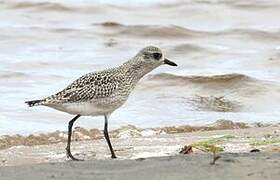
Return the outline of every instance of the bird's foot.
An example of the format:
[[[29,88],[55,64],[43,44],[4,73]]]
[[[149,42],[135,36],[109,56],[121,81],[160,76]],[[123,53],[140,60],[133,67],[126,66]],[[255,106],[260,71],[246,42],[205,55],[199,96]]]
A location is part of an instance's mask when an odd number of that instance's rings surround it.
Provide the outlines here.
[[[69,148],[68,150],[66,147],[66,154],[67,158],[69,158],[74,161],[84,161],[84,159],[79,159],[74,157],[71,152]]]

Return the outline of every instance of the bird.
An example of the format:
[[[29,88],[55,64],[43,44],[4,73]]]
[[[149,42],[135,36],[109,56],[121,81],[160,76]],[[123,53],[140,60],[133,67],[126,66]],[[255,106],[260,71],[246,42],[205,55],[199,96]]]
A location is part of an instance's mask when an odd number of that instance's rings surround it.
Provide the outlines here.
[[[173,66],[177,66],[177,64],[166,58],[160,48],[153,46],[147,46],[142,49],[133,57],[117,67],[107,69],[86,74],[74,81],[63,90],[55,94],[39,100],[26,101],[29,107],[38,106],[45,106],[74,115],[74,118],[69,121],[68,126],[68,134],[66,150],[66,156],[75,161],[79,161],[84,159],[79,159],[73,156],[71,152],[71,145],[72,127],[75,121],[82,116],[104,116],[105,119],[103,132],[111,153],[111,158],[116,158],[116,156],[111,143],[108,132],[108,120],[111,114],[125,103],[138,82],[143,76],[160,66],[165,64]]]

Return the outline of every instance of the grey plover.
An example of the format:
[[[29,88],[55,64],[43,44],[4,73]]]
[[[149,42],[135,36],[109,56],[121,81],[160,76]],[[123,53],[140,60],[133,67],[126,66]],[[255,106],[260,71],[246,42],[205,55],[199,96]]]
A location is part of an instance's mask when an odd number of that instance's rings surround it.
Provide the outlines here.
[[[63,90],[55,94],[40,100],[34,100],[25,102],[30,106],[34,106],[41,105],[50,107],[60,111],[66,112],[70,114],[76,115],[73,119],[69,121],[68,128],[68,138],[66,150],[66,155],[73,160],[79,160],[72,155],[70,147],[71,143],[72,127],[75,121],[81,116],[105,116],[104,135],[110,150],[112,159],[116,157],[110,141],[108,133],[108,119],[111,113],[124,104],[132,90],[133,90],[137,83],[143,76],[159,66],[165,64],[173,66],[178,66],[175,63],[165,58],[160,49],[153,46],[149,46],[144,48],[131,59],[118,67],[112,68],[97,72],[89,73],[81,77],[68,86]]]

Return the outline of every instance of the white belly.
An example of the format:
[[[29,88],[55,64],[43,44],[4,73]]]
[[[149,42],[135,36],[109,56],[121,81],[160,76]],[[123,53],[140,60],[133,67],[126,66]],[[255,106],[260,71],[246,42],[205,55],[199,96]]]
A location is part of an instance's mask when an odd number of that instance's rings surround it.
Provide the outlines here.
[[[94,103],[86,102],[82,102],[78,103],[72,103],[54,104],[48,105],[48,106],[61,111],[66,112],[70,114],[78,114],[84,116],[96,116],[109,114],[113,112],[116,108],[117,107],[108,107],[104,108],[99,106]]]

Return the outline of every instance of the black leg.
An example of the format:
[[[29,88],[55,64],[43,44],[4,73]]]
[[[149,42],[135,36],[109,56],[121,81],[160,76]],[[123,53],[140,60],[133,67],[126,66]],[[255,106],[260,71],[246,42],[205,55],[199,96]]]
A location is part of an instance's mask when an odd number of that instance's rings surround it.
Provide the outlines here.
[[[70,145],[71,147],[71,139],[72,131],[72,127],[74,123],[80,116],[81,115],[76,115],[73,119],[69,121],[68,128],[68,139],[67,143],[66,152],[67,157],[70,157],[72,160],[77,161],[81,161],[81,159],[78,159],[76,158],[72,155]]]
[[[108,130],[108,122],[107,115],[103,116],[105,117],[104,132],[104,135],[107,142],[110,150],[111,152],[111,158],[117,158],[112,147],[109,137]]]

